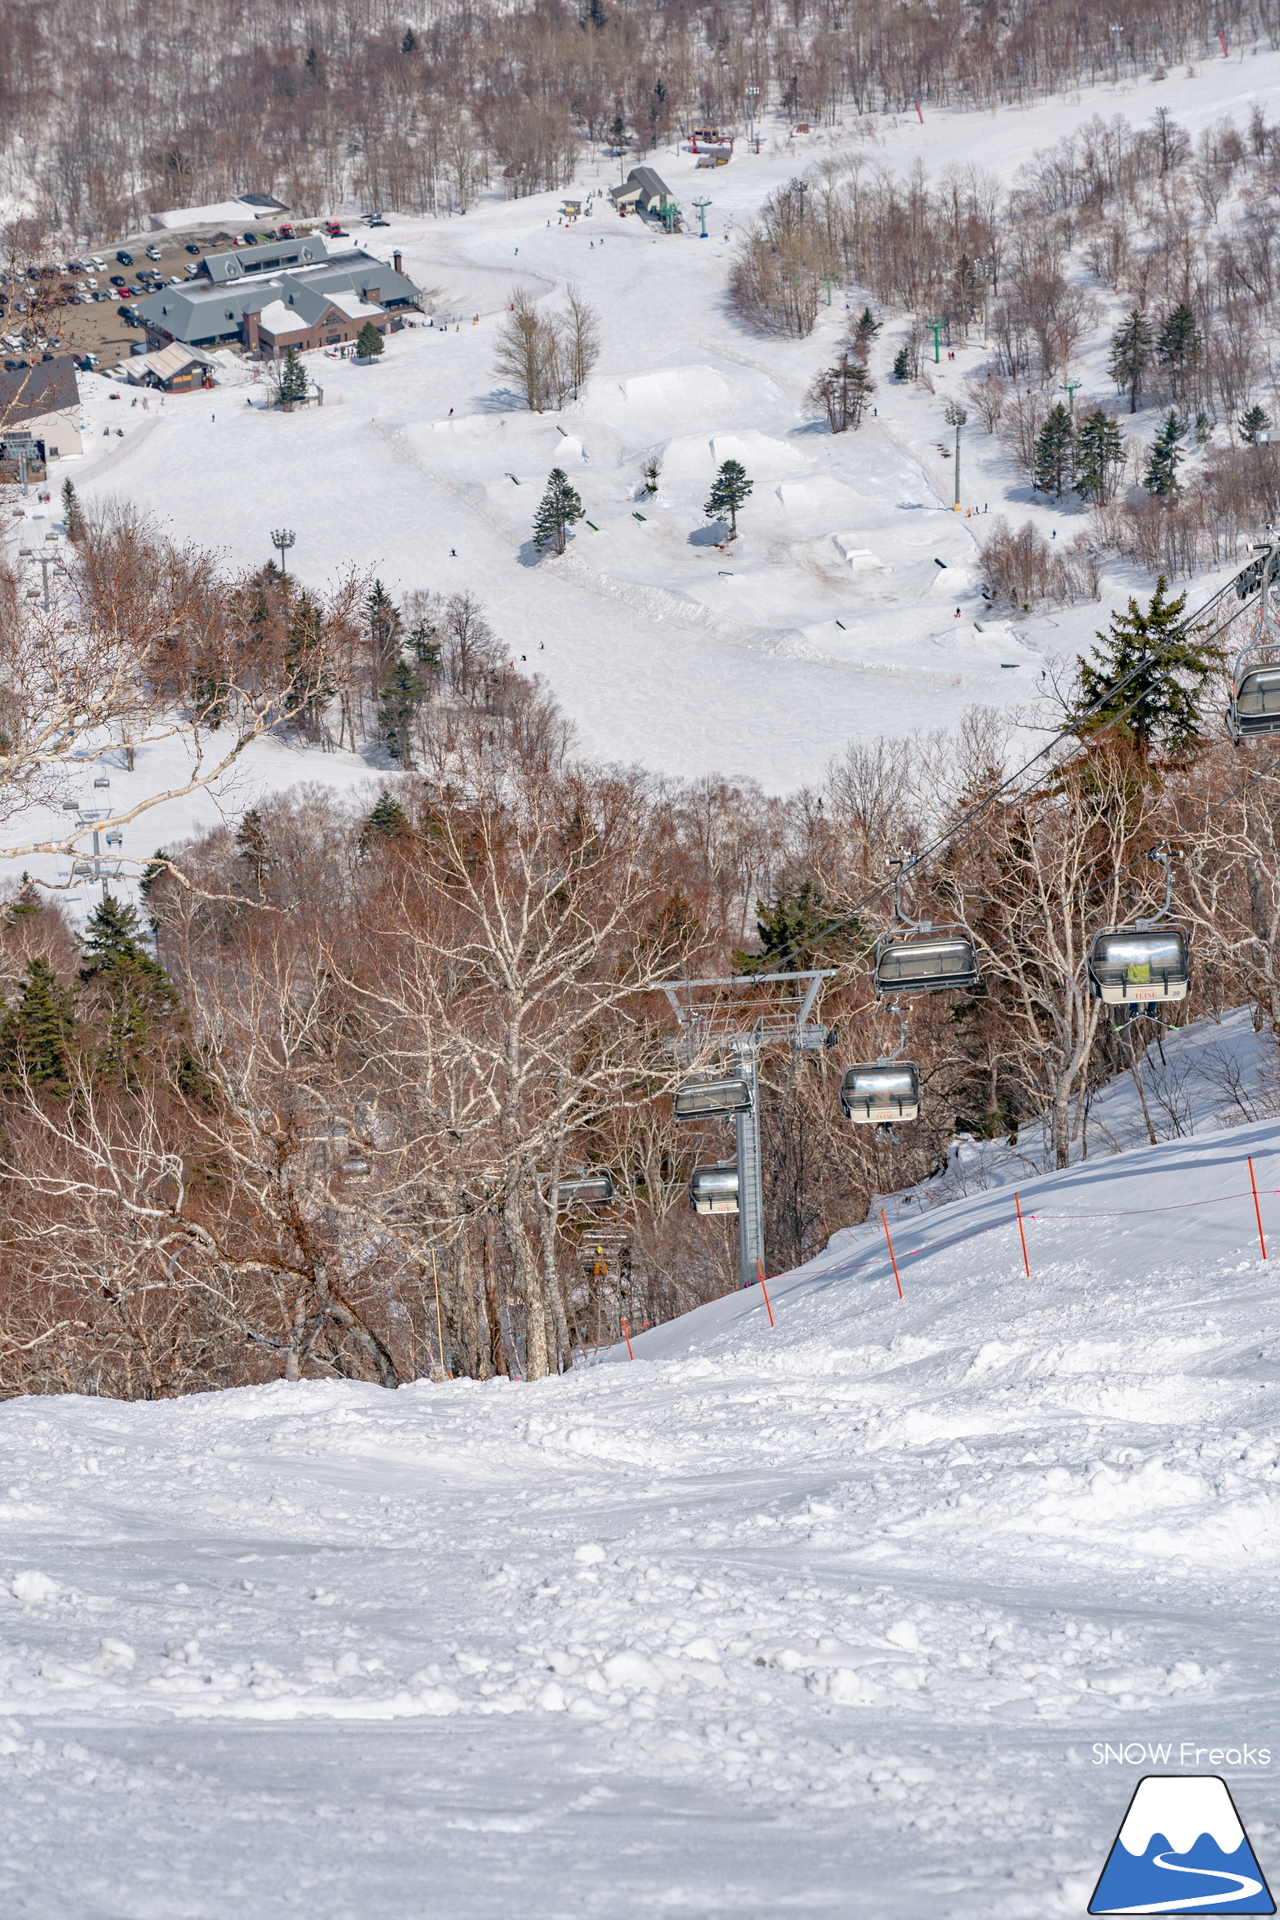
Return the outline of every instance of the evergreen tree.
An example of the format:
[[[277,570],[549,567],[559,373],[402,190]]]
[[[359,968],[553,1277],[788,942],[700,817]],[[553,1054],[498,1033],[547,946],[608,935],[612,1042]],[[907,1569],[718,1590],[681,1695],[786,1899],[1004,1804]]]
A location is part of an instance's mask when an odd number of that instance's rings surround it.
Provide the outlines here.
[[[417,40],[412,28],[407,28],[401,43],[401,52],[408,54],[417,50]]]
[[[1259,434],[1270,429],[1272,423],[1267,412],[1256,402],[1246,410],[1240,417],[1237,424],[1241,438],[1246,444],[1257,445]]]
[[[62,495],[63,517],[69,539],[74,541],[82,538],[86,529],[84,515],[74,485],[69,477],[63,482]]]
[[[141,944],[138,916],[132,907],[107,894],[90,920],[82,944],[86,963],[80,968],[80,979],[94,988],[89,1001],[90,1009],[98,1011],[95,1072],[112,1077],[134,1078],[138,1059],[152,1047],[154,1021],[171,1018],[179,1009],[179,997],[163,966]]]
[[[327,637],[322,609],[305,590],[297,595],[289,623],[284,650],[284,664],[289,682],[285,708],[293,718],[306,727],[314,728],[324,707],[333,696],[335,689],[328,658]]]
[[[1213,430],[1213,423],[1205,410],[1201,409],[1196,412],[1193,431],[1196,444],[1200,447],[1207,445],[1211,439]]]
[[[90,919],[81,942],[85,963],[80,970],[81,981],[88,981],[102,975],[132,968],[150,971],[165,978],[163,969],[152,958],[140,942],[141,926],[135,908],[107,892]]]
[[[412,722],[425,693],[422,677],[411,663],[401,658],[395,664],[383,687],[379,713],[379,732],[386,744],[390,757],[406,770],[412,766]]]
[[[284,364],[279,375],[278,386],[279,402],[287,410],[305,399],[308,391],[308,376],[297,349],[290,347],[285,352]]]
[[[1143,377],[1150,360],[1152,349],[1152,338],[1149,325],[1142,313],[1134,308],[1112,338],[1108,370],[1117,387],[1129,394],[1130,412],[1135,413],[1142,390]]]
[[[591,0],[582,24],[599,31],[605,24],[606,16],[600,0]]]
[[[569,482],[566,473],[557,467],[549,475],[547,488],[537,511],[533,529],[533,543],[539,549],[552,545],[557,554],[565,552],[567,527],[586,517],[580,497]]]
[[[4,915],[5,923],[11,926],[42,911],[44,903],[28,872],[23,871],[18,892],[6,907]]]
[[[794,888],[779,895],[770,908],[762,901],[757,901],[757,931],[762,951],[757,955],[734,951],[733,966],[738,973],[796,971],[817,966],[837,964],[867,946],[866,928],[857,919],[829,934],[833,921],[843,917],[834,912],[815,883],[807,878]]]
[[[1125,614],[1112,613],[1109,632],[1095,635],[1103,646],[1091,650],[1091,660],[1079,659],[1080,700],[1074,716],[1083,737],[1107,729],[1133,745],[1144,762],[1159,748],[1174,761],[1185,759],[1203,740],[1199,701],[1221,664],[1221,650],[1199,639],[1183,623],[1186,593],[1168,601],[1166,576],[1161,575],[1145,614],[1131,597]],[[1099,711],[1083,721],[1078,717],[1100,701]]]
[[[1075,430],[1070,411],[1064,403],[1058,402],[1052,407],[1036,440],[1033,484],[1036,489],[1059,497],[1072,482],[1075,463]]]
[[[401,838],[410,835],[410,824],[402,808],[387,790],[383,788],[373,809],[365,821],[357,844],[361,855],[367,855],[375,841]]]
[[[0,1076],[11,1088],[26,1081],[53,1095],[64,1095],[69,1089],[70,1047],[75,1035],[75,1002],[70,991],[62,987],[48,961],[38,957],[28,962],[21,995],[0,1021]]]
[[[399,612],[380,579],[376,579],[366,598],[363,610],[374,666],[374,680],[377,685],[391,672],[400,653],[402,624]]]
[[[1176,413],[1170,410],[1154,442],[1143,485],[1153,497],[1169,498],[1177,491],[1177,471],[1182,457],[1178,450],[1178,443],[1183,437],[1183,427]]]
[[[1181,303],[1172,310],[1163,323],[1156,343],[1158,360],[1169,372],[1171,389],[1175,399],[1183,396],[1189,375],[1203,345],[1203,339],[1192,311],[1185,303]]]
[[[864,357],[871,343],[882,328],[882,323],[875,320],[869,307],[865,307],[854,330],[853,343],[856,350],[860,350]]]
[[[384,353],[384,339],[374,322],[371,318],[365,322],[357,336],[356,347],[357,356],[366,359],[375,359]]]
[[[236,834],[235,845],[238,859],[246,865],[257,891],[261,895],[266,875],[271,865],[268,836],[260,811],[254,807],[245,813]]]
[[[906,382],[912,377],[910,348],[904,345],[899,351],[895,357],[892,370],[893,377],[900,382]]]
[[[1084,499],[1096,504],[1106,502],[1112,495],[1116,478],[1123,466],[1124,452],[1122,436],[1115,421],[1099,407],[1080,423],[1075,450],[1075,491]]]
[[[731,459],[722,462],[703,510],[708,519],[720,519],[727,513],[730,520],[730,538],[736,538],[736,514],[753,491],[753,484],[739,462]]]
[[[416,663],[433,675],[439,670],[442,660],[442,647],[437,635],[439,630],[432,624],[424,622],[410,630],[409,640]]]

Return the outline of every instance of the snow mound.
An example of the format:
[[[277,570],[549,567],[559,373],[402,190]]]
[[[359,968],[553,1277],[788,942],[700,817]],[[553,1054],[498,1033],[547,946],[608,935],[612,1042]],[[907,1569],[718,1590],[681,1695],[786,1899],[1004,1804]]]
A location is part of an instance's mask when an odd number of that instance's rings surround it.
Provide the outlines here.
[[[856,533],[838,533],[831,536],[834,544],[842,557],[852,569],[859,571],[879,569],[883,568],[883,563],[873,551],[866,546],[863,535]]]

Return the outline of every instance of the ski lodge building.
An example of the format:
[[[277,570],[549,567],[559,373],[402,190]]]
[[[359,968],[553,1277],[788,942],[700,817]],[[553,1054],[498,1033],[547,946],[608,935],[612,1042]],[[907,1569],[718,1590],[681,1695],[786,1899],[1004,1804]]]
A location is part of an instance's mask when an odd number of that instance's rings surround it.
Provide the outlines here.
[[[66,353],[28,365],[20,363],[0,371],[0,441],[17,445],[35,443],[42,463],[83,453],[81,430],[82,413],[74,357]]]
[[[642,166],[632,170],[625,183],[609,190],[611,200],[620,213],[636,211],[661,217],[666,206],[676,204],[671,191],[651,167]]]
[[[354,342],[364,324],[372,320],[381,335],[399,329],[404,311],[418,308],[422,291],[404,276],[399,251],[390,265],[350,243],[336,252],[319,233],[205,257],[197,274],[183,284],[166,286],[135,306],[146,329],[148,350],[156,351],[175,342],[204,349],[237,345],[275,357],[292,347],[301,351]]]

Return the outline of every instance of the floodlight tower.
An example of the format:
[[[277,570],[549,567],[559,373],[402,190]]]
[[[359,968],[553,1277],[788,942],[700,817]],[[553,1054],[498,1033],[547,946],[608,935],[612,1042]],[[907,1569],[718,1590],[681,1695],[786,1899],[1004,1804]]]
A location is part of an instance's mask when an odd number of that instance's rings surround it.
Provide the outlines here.
[[[752,1285],[763,1274],[765,1253],[759,1111],[759,1056],[765,1045],[786,1044],[795,1052],[821,1052],[834,1043],[834,1031],[808,1020],[822,982],[834,975],[836,969],[666,982],[664,988],[682,1030],[674,1043],[677,1057],[705,1070],[715,1056],[728,1056],[733,1066],[728,1077],[718,1082],[694,1081],[676,1094],[676,1119],[734,1119],[738,1176],[739,1276],[742,1287]],[[724,1093],[708,1103],[697,1098],[702,1087],[709,1092],[718,1086]]]
[[[294,546],[296,539],[296,534],[292,529],[278,528],[271,532],[271,542],[280,555],[282,573],[287,573],[287,552]]]

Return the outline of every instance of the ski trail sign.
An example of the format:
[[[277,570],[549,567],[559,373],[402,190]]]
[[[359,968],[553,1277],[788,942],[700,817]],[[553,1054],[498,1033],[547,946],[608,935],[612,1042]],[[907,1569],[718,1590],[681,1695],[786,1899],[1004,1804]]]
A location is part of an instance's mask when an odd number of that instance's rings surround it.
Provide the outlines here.
[[[1139,1781],[1087,1909],[1089,1915],[1275,1915],[1276,1907],[1224,1780],[1217,1776],[1147,1776]]]

